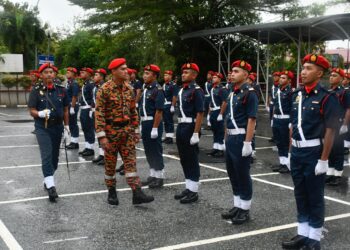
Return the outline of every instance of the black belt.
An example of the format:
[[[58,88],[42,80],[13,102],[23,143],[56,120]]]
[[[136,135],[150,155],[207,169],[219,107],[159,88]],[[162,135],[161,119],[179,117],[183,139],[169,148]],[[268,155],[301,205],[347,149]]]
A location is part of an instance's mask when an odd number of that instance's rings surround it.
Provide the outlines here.
[[[111,122],[106,124],[109,124],[113,127],[111,128],[122,128],[130,124],[130,121],[124,121],[120,122]]]
[[[63,118],[49,118],[47,122],[47,127],[51,127],[57,125],[62,125],[63,123]],[[44,127],[45,125],[45,118],[40,118],[39,121]]]

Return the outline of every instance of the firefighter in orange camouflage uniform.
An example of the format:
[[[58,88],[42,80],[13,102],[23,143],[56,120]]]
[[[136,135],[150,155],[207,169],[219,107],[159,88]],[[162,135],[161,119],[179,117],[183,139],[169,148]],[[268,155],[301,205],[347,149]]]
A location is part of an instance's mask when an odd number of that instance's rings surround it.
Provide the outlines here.
[[[108,190],[108,203],[112,205],[119,205],[116,189],[116,170],[117,154],[120,154],[125,166],[125,176],[127,181],[133,192],[133,204],[139,204],[152,202],[154,198],[143,193],[141,189],[141,184],[140,179],[137,173],[136,162],[136,152],[135,145],[140,139],[139,131],[138,127],[139,121],[132,87],[124,81],[128,78],[126,60],[123,58],[117,58],[112,61],[108,67],[112,74],[112,79],[104,84],[98,91],[96,100],[95,117],[95,127],[97,136],[105,152],[105,180]]]

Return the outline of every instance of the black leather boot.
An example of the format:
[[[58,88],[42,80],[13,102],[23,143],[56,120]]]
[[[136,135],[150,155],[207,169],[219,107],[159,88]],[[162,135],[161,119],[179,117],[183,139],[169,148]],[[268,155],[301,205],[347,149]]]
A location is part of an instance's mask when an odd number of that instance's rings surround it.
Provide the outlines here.
[[[193,192],[189,190],[188,194],[180,200],[180,203],[183,204],[187,204],[195,202],[199,199],[199,197],[197,192]]]
[[[187,197],[187,194],[191,191],[187,189],[186,189],[184,190],[180,193],[179,194],[175,194],[174,197],[175,200],[179,200],[185,197],[186,195]]]
[[[71,142],[70,144],[66,146],[66,149],[70,150],[73,149],[79,149],[79,145],[80,144]]]
[[[119,201],[117,197],[117,192],[115,187],[109,187],[108,190],[108,198],[107,200],[110,205],[118,205],[119,203]]]
[[[146,186],[150,184],[155,181],[156,178],[154,177],[149,176],[146,181],[143,181],[141,182],[142,186]]]
[[[149,203],[155,200],[153,196],[149,196],[144,193],[139,187],[134,190],[133,191],[133,196],[132,201],[134,205],[145,203]]]
[[[104,160],[104,156],[100,155],[99,156],[93,159],[92,162],[93,163],[97,163],[101,161],[102,160]]]
[[[221,216],[224,220],[225,218],[225,220],[234,218],[237,214],[239,210],[239,208],[235,207],[234,207],[227,212],[222,213]]]
[[[50,202],[56,202],[56,198],[58,198],[58,195],[56,191],[56,189],[54,186],[48,189],[47,190],[49,197]]]
[[[232,223],[238,225],[242,224],[249,221],[250,219],[249,210],[238,209],[240,210],[236,213],[238,214],[233,218],[232,219]]]
[[[164,179],[160,178],[155,178],[155,180],[149,184],[149,188],[151,189],[162,188],[164,184]]]
[[[304,236],[299,235],[295,235],[291,240],[287,240],[283,242],[282,243],[282,247],[285,249],[299,249],[304,246],[308,238]]]

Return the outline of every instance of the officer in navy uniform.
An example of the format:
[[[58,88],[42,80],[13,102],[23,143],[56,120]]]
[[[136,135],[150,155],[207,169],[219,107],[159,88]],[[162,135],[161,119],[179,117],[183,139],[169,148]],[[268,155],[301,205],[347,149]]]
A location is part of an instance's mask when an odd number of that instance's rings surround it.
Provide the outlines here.
[[[205,109],[204,104],[204,94],[202,89],[196,84],[195,80],[199,73],[199,68],[197,64],[193,63],[187,63],[182,66],[182,80],[183,84],[178,95],[178,103],[179,111],[178,126],[176,132],[176,142],[182,167],[184,172],[186,187],[186,189],[180,193],[175,195],[174,198],[183,204],[192,203],[198,200],[198,193],[200,173],[199,161],[198,160],[199,147],[198,147],[200,131]]]
[[[228,91],[225,86],[221,84],[221,80],[223,79],[223,75],[221,73],[215,72],[212,79],[212,86],[210,96],[211,96],[210,111],[209,109],[211,128],[213,132],[213,150],[207,155],[217,158],[224,157],[224,152],[225,148],[224,141],[224,120],[223,122],[224,111],[221,110],[224,105],[226,104],[226,100],[228,96]]]
[[[93,98],[94,108],[96,105],[96,100],[97,92],[102,86],[105,82],[105,77],[107,76],[107,72],[105,69],[101,68],[96,70],[94,76],[93,80],[95,84],[95,86],[93,90]],[[104,166],[105,163],[104,158],[104,151],[99,142],[99,155],[91,161],[93,162],[91,163],[95,163],[95,164]],[[93,122],[95,128],[95,108],[92,109],[93,113]]]
[[[145,83],[145,87],[139,103],[142,129],[141,134],[147,161],[150,167],[150,174],[146,181],[142,182],[142,186],[147,185],[151,188],[161,188],[164,183],[164,166],[162,142],[161,141],[163,131],[162,120],[162,115],[164,108],[165,99],[163,90],[157,81],[160,73],[160,69],[157,65],[152,64],[145,66],[143,77]]]
[[[301,73],[302,82],[304,86],[294,91],[292,98],[291,125],[292,141],[290,164],[291,164],[291,173],[294,185],[294,193],[296,201],[298,226],[297,235],[291,239],[283,242],[282,247],[286,249],[321,249],[320,243],[324,222],[325,210],[324,197],[325,175],[328,169],[328,159],[333,143],[335,131],[339,129],[340,125],[338,112],[341,107],[335,95],[329,92],[320,85],[320,81],[325,71],[329,69],[329,63],[326,58],[320,55],[308,54],[303,58],[303,69]]]
[[[138,103],[141,97],[142,91],[142,85],[141,81],[136,78],[137,70],[128,68],[128,73],[130,77],[129,82],[130,80],[130,84],[133,88],[134,89],[134,93],[137,105],[138,107]]]
[[[250,220],[249,212],[251,207],[252,193],[252,182],[250,174],[250,168],[252,152],[252,141],[254,134],[256,123],[256,119],[258,107],[258,96],[254,89],[247,82],[248,75],[252,68],[250,64],[242,60],[238,60],[232,63],[232,78],[235,85],[234,90],[229,96],[227,100],[227,107],[228,111],[226,123],[226,166],[228,175],[232,186],[233,194],[233,208],[222,214],[222,219],[231,219],[233,224],[242,224]]]
[[[205,104],[205,113],[207,116],[207,125],[206,129],[210,130],[210,125],[211,127],[210,120],[209,110],[211,99],[210,95],[212,86],[212,77],[214,73],[213,71],[208,71],[207,76],[207,80],[204,85],[205,101],[204,106]]]
[[[83,151],[79,152],[80,155],[85,156],[93,156],[94,154],[95,133],[92,114],[93,114],[94,103],[93,100],[93,90],[95,86],[93,80],[92,82],[91,77],[95,72],[90,68],[82,68],[80,72],[80,76],[84,81],[82,89],[81,97],[79,102],[81,111],[80,112],[80,120],[83,132],[84,132],[85,143],[85,147]]]
[[[349,154],[350,142],[350,131],[348,128],[348,132],[344,135],[344,154]],[[350,89],[349,87],[350,79],[350,73],[345,73],[345,75],[342,82],[342,86],[347,93]]]
[[[345,136],[348,131],[348,127],[350,120],[350,93],[348,89],[344,89],[341,84],[345,74],[344,70],[339,68],[333,68],[329,79],[330,83],[330,87],[329,91],[333,93],[337,96],[342,108],[341,111],[342,126],[341,126],[339,131],[336,131],[333,145],[332,150],[329,156],[329,168],[326,175],[326,184],[332,186],[338,186],[341,182],[341,177],[343,172],[344,166],[344,140]]]
[[[167,71],[164,71],[164,82],[163,87],[165,98],[165,105],[163,113],[163,117],[165,133],[165,137],[163,141],[163,143],[168,144],[172,144],[173,142],[174,130],[174,124],[173,117],[175,110],[176,103],[177,101],[178,87],[176,83],[172,81],[173,71],[169,70],[165,70]]]
[[[68,67],[66,72],[67,82],[66,87],[68,100],[70,104],[69,111],[69,126],[71,134],[70,143],[66,148],[69,149],[79,149],[79,130],[77,118],[79,107],[78,98],[80,90],[79,86],[76,80],[75,79],[77,73],[78,73],[77,69],[72,67]]]
[[[63,86],[55,84],[53,83],[54,75],[53,65],[46,63],[39,68],[39,72],[41,76],[42,82],[36,85],[31,91],[28,104],[30,111],[30,115],[34,118],[36,135],[39,146],[42,163],[42,169],[44,177],[44,186],[48,193],[49,199],[51,202],[55,202],[58,197],[54,180],[54,174],[58,167],[59,153],[62,135],[64,132],[64,139],[69,139],[69,111],[68,113],[69,102],[66,90]]]
[[[228,91],[229,95],[233,90],[234,86],[234,82],[233,84],[231,76],[232,72],[230,71],[229,70],[227,77],[227,82],[225,86]]]
[[[289,173],[290,165],[289,155],[290,139],[289,130],[292,95],[291,82],[295,75],[290,71],[282,71],[280,74],[280,84],[277,92],[274,97],[273,118],[273,131],[274,137],[278,151],[279,159],[279,164],[272,167],[273,172]]]
[[[267,111],[268,109],[271,125],[271,129],[273,125],[273,111],[275,99],[274,100],[275,95],[277,92],[279,84],[280,72],[274,72],[273,75],[273,84],[271,88],[271,93],[270,91],[269,100],[268,99],[269,106],[267,107]],[[268,141],[270,142],[274,142],[274,135],[272,130],[273,137]]]

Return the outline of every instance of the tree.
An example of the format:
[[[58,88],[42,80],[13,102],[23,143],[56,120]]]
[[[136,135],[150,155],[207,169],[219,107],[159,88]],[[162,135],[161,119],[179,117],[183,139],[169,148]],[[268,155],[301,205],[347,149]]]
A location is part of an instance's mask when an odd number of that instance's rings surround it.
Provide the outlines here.
[[[35,63],[35,46],[43,43],[46,37],[44,28],[41,24],[37,16],[39,11],[36,9],[29,9],[27,2],[22,5],[18,4],[14,4],[6,0],[0,0],[0,6],[2,6],[4,10],[0,12],[0,37],[4,44],[8,49],[10,53],[16,53],[23,54],[24,68],[27,69],[35,68],[34,61]]]

